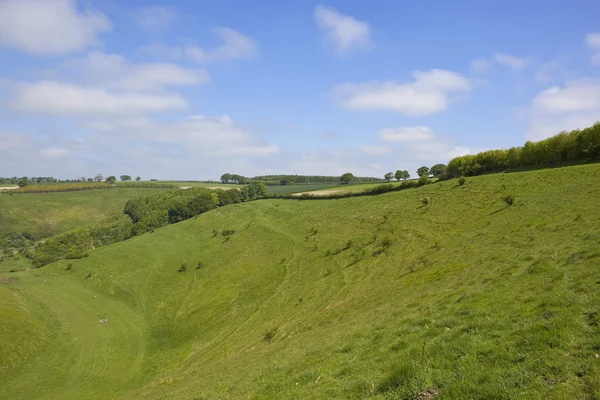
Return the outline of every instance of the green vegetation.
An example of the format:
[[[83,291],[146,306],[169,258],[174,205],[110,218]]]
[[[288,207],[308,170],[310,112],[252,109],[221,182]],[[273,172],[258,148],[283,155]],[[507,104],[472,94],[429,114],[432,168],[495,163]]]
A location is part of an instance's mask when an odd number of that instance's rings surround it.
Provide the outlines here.
[[[31,194],[23,194],[18,196],[0,195],[0,237],[8,233],[22,233],[41,234],[45,236],[83,227],[100,221],[122,212],[124,204],[130,199],[165,192],[165,189],[149,189],[121,188],[117,190],[93,190],[74,192]]]
[[[291,194],[324,189],[329,189],[333,188],[338,189],[341,183],[310,183],[308,184],[281,185],[273,186],[267,186],[267,193],[275,195],[287,195]],[[354,185],[348,185],[351,187]],[[346,185],[343,186],[346,187]]]
[[[0,273],[0,318],[7,323],[0,324],[0,399],[73,399],[336,398],[406,398],[467,399],[471,398],[590,399],[600,397],[600,283],[600,233],[600,164],[573,167],[471,177],[462,187],[453,179],[403,191],[337,200],[294,201],[275,199],[235,204],[89,252],[89,257],[58,262],[37,270]]]
[[[563,132],[547,139],[536,142],[527,141],[524,146],[511,148],[507,150],[491,150],[472,155],[468,155],[452,159],[444,172],[439,177],[443,179],[447,179],[462,176],[470,176],[513,169],[552,167],[568,164],[597,161],[600,156],[600,122],[593,126],[582,130],[574,130],[570,132]]]

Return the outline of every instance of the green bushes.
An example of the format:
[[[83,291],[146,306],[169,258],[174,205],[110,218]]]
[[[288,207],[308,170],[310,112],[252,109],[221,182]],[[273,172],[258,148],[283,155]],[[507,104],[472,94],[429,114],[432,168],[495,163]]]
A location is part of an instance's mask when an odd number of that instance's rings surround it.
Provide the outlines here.
[[[448,179],[461,176],[470,176],[488,173],[504,171],[508,169],[542,166],[553,166],[567,163],[593,161],[600,157],[600,123],[596,123],[591,127],[581,130],[574,130],[570,132],[563,132],[547,139],[536,142],[527,141],[524,146],[511,148],[507,150],[491,150],[472,155],[457,157],[451,160],[439,179]]]
[[[511,206],[513,205],[515,200],[513,196],[511,195],[505,195],[507,196],[503,196],[502,199],[506,205],[510,207]]]
[[[187,264],[184,263],[183,262],[178,270],[178,272],[185,272],[187,269]]]

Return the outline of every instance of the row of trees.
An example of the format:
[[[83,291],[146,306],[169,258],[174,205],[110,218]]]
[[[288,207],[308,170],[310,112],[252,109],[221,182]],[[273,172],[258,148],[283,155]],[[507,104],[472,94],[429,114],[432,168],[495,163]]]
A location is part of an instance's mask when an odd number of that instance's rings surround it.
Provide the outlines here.
[[[568,163],[594,161],[600,157],[600,121],[591,127],[581,130],[577,129],[569,132],[564,131],[557,135],[537,142],[527,141],[524,146],[511,148],[507,150],[491,150],[472,155],[457,157],[451,160],[441,177],[447,179],[462,176],[469,176],[502,171],[509,169],[528,167],[553,166]]]
[[[25,187],[30,185],[41,184],[71,183],[84,182],[104,182],[115,183],[118,179],[114,176],[110,176],[105,179],[102,174],[98,174],[93,178],[80,177],[75,179],[69,179],[63,180],[52,177],[0,177],[0,184],[8,184],[17,185],[21,187]],[[128,175],[120,175],[120,181],[131,181],[132,177]],[[138,176],[134,179],[139,182],[142,178]]]
[[[280,175],[266,175],[249,178],[250,181],[263,181],[267,186],[276,185],[301,184],[308,183],[340,183],[340,176],[330,176],[306,175],[278,174]],[[381,181],[381,178],[369,177],[362,177],[352,176],[352,182],[362,182]]]
[[[428,177],[440,177],[447,167],[443,164],[436,164],[430,168],[426,166],[419,167],[417,173],[418,178],[423,176]],[[389,172],[384,175],[384,180],[390,181],[395,178],[397,181],[410,179],[410,173],[406,170],[397,170],[395,173]]]

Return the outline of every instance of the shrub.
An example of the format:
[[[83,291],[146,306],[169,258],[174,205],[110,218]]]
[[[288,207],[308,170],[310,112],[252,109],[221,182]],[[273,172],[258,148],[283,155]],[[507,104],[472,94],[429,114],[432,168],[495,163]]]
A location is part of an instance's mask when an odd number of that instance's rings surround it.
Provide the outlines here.
[[[237,231],[233,230],[223,230],[221,233],[222,236],[225,237],[229,236],[235,233]]]
[[[72,263],[70,263],[66,266],[65,270],[67,271],[72,270],[72,265],[73,267]]]
[[[196,268],[197,269],[201,269],[204,265],[202,261],[198,261]]]
[[[428,176],[424,174],[423,176],[422,174],[418,181],[418,185],[420,186],[425,185],[429,183],[430,183]]]
[[[423,197],[422,200],[423,205],[425,206],[429,205],[430,201],[430,198],[426,196],[427,197]]]
[[[178,272],[182,272],[186,271],[187,267],[188,266],[184,263],[183,262],[178,270]]]
[[[463,186],[466,182],[466,178],[463,176],[461,176],[458,180],[458,186]]]
[[[277,328],[271,328],[263,333],[263,338],[267,343],[271,343],[274,338],[277,331]]]
[[[511,206],[513,205],[515,200],[513,196],[511,195],[507,195],[502,198],[502,199],[507,206]]]

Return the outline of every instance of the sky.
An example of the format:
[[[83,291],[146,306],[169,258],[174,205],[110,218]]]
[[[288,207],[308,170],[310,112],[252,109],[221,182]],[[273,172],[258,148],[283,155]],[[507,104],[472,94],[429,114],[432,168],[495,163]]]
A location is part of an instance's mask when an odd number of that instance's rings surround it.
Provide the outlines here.
[[[405,169],[415,176],[417,167],[448,162],[452,157],[485,150],[523,145],[528,140],[539,140],[566,130],[584,128],[600,120],[600,3],[596,0],[506,0],[502,1],[460,0],[334,0],[322,2],[307,0],[204,0],[148,1],[134,0],[0,0],[0,176],[50,176],[69,178],[128,174],[146,179],[217,179],[226,172],[248,176],[275,174],[353,175],[382,177],[386,172]]]

